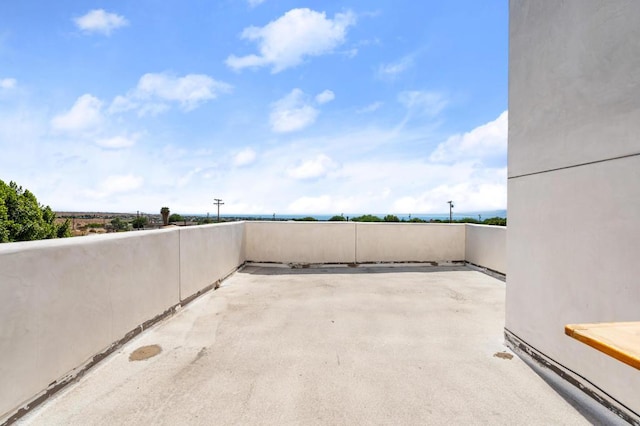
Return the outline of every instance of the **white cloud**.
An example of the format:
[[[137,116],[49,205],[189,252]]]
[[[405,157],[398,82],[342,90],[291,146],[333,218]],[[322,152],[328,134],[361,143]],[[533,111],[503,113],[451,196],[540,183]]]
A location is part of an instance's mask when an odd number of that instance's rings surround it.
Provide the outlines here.
[[[115,136],[115,137],[99,139],[96,142],[97,145],[104,148],[115,149],[119,149],[128,148],[134,146],[137,140],[137,136]]]
[[[454,217],[460,212],[491,210],[499,210],[507,207],[506,168],[503,179],[472,178],[469,182],[464,182],[448,185],[440,185],[418,195],[401,197],[393,203],[393,212],[444,212],[448,210],[447,200],[454,200]]]
[[[183,77],[175,77],[165,74],[155,74],[149,73],[142,76],[138,84],[137,90],[141,97],[147,97],[170,101],[179,102],[185,110],[192,110],[205,101],[214,99],[222,92],[227,92],[231,89],[228,84],[217,81],[207,75],[197,74],[190,74]]]
[[[342,54],[349,58],[353,58],[358,55],[359,51],[358,48],[352,48],[341,52],[341,54]]]
[[[97,199],[105,198],[115,194],[125,193],[134,191],[142,187],[144,181],[143,177],[130,174],[125,175],[109,175],[101,182],[96,190],[85,190],[83,194],[90,198]]]
[[[17,85],[17,80],[14,78],[2,78],[4,79],[0,79],[0,88],[3,89],[12,89],[16,87]]]
[[[109,176],[104,180],[102,184],[102,188],[110,194],[115,193],[131,191],[141,187],[144,181],[142,177],[129,174],[130,175],[115,175]]]
[[[319,154],[315,158],[303,162],[297,166],[288,170],[288,175],[293,178],[302,180],[309,179],[316,179],[325,176],[331,171],[335,170],[338,166],[331,158],[324,154]]]
[[[393,79],[405,71],[413,65],[413,56],[406,56],[396,62],[385,64],[380,65],[377,70],[377,74],[379,78],[384,78]]]
[[[327,19],[325,12],[318,12],[305,8],[288,10],[282,17],[269,23],[263,27],[248,27],[243,30],[241,38],[247,40],[257,42],[259,53],[240,57],[232,55],[227,58],[226,63],[229,67],[237,70],[248,67],[254,67],[272,66],[272,73],[277,73],[287,68],[294,67],[303,62],[306,57],[318,56],[330,53],[338,46],[344,43],[348,27],[355,25],[355,16],[352,12],[338,13],[331,19]]]
[[[65,113],[56,116],[51,120],[51,124],[54,129],[60,131],[74,132],[79,131],[90,130],[100,125],[103,119],[101,110],[102,106],[102,102],[97,98],[89,94],[84,94],[78,98],[70,110]]]
[[[369,113],[373,112],[377,110],[381,107],[383,106],[383,102],[379,101],[376,101],[360,109],[356,110],[357,113]]]
[[[314,123],[319,113],[319,111],[310,104],[305,94],[300,89],[295,88],[287,95],[273,104],[270,116],[271,129],[275,132],[282,133],[297,131],[302,129]]]
[[[233,166],[240,167],[248,165],[254,162],[257,156],[255,151],[251,147],[247,147],[236,154],[233,158]]]
[[[508,111],[504,111],[497,119],[488,123],[482,125],[464,134],[456,134],[450,137],[444,142],[438,145],[431,155],[430,160],[436,162],[449,162],[458,161],[466,159],[478,159],[494,157],[505,157],[507,149],[508,125]]]
[[[506,154],[487,142],[472,143],[488,125],[459,130],[459,135],[441,135],[442,129],[432,130],[421,119],[419,126],[398,128],[395,122],[359,118],[361,122],[338,122],[323,131],[261,137],[256,133],[249,135],[239,134],[232,147],[227,142],[227,129],[218,133],[212,132],[194,144],[175,143],[174,135],[150,126],[154,119],[137,122],[135,116],[103,117],[94,135],[69,135],[52,132],[52,117],[46,105],[35,104],[24,110],[6,102],[0,106],[0,153],[0,169],[9,177],[34,190],[42,202],[60,210],[135,211],[157,212],[165,204],[178,213],[200,213],[215,212],[210,197],[214,196],[225,199],[224,213],[286,214],[303,213],[312,214],[395,213],[399,216],[448,212],[447,200],[455,200],[454,214],[464,211],[506,208]],[[100,113],[99,100],[88,95],[58,112],[82,111],[88,104]],[[322,89],[305,96],[301,91],[293,91],[292,97],[302,99],[298,106],[309,106],[322,111],[314,98]],[[439,143],[450,141],[445,152],[450,157],[429,159]],[[501,154],[491,158],[471,156],[468,152],[483,152],[481,147]],[[178,101],[165,101],[167,105],[179,105]]]
[[[124,17],[116,14],[107,12],[102,9],[95,9],[80,17],[74,19],[76,26],[81,30],[88,33],[99,33],[109,36],[113,30],[129,25],[129,22]]]
[[[128,111],[134,109],[138,108],[138,103],[135,102],[127,96],[117,95],[114,99],[109,107],[109,113],[119,113]]]
[[[447,104],[447,101],[443,95],[435,92],[417,91],[403,91],[398,96],[399,102],[405,106],[410,112],[430,116],[434,116],[441,112]]]
[[[193,177],[202,171],[203,170],[199,167],[196,168],[191,170],[182,176],[177,179],[177,186],[181,188],[185,186],[191,181]]]
[[[137,109],[139,115],[156,115],[169,109],[167,102],[178,103],[184,111],[191,111],[207,101],[215,99],[221,94],[230,92],[233,87],[229,84],[215,80],[209,76],[201,74],[189,74],[182,77],[178,77],[165,73],[147,73],[141,77],[135,89],[124,96],[120,95],[116,96],[109,107],[109,113],[119,113]]]
[[[298,212],[302,214],[312,214],[324,211],[326,211],[328,207],[334,204],[330,196],[326,195],[314,197],[304,196],[299,198],[288,205],[288,210],[294,212]]]
[[[138,111],[138,115],[142,117],[143,116],[156,116],[169,110],[170,109],[169,105],[163,103],[159,103],[147,102],[148,103],[143,103],[139,105]]]
[[[316,95],[315,99],[318,104],[324,104],[331,101],[335,99],[335,95],[333,91],[329,90],[325,90],[317,95]]]

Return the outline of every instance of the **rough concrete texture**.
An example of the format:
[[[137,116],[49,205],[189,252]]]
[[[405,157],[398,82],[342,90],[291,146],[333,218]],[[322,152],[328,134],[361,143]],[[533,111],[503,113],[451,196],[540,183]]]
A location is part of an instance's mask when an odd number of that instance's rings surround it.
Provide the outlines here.
[[[295,269],[248,267],[226,280],[221,288],[198,299],[172,317],[136,338],[70,387],[22,420],[26,425],[203,424],[590,424],[584,417],[517,357],[510,358],[503,341],[505,283],[464,267],[337,268]],[[149,359],[132,362],[129,357],[137,348],[158,344],[163,350]]]

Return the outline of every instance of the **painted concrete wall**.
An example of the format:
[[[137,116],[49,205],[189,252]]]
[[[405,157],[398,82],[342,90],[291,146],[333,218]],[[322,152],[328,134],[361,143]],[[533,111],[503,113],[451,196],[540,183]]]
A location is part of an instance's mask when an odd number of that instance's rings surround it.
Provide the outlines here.
[[[246,260],[291,263],[334,263],[408,261],[463,260],[465,255],[465,225],[269,222],[239,222],[224,224],[56,240],[0,244],[0,299],[4,303],[0,313],[0,376],[5,386],[0,386],[0,417],[18,407],[76,368],[124,337],[130,331],[232,272]],[[493,244],[498,239],[485,236],[476,242]],[[484,227],[493,231],[495,227]]]
[[[418,262],[433,261],[449,261],[464,260],[465,252],[465,224],[451,224],[379,223],[358,223],[356,229],[356,254],[357,262],[387,262],[410,261]]]
[[[246,261],[263,262],[300,263],[355,263],[355,232],[356,224],[352,222],[252,222],[246,222]]]
[[[544,2],[536,0],[512,0],[510,5],[509,158],[508,202],[509,217],[506,328],[534,348],[584,377],[636,412],[640,414],[640,375],[638,371],[564,335],[563,326],[568,323],[640,320],[640,263],[637,259],[640,237],[640,75],[640,2],[585,0]]]
[[[245,225],[241,222],[221,224],[179,228],[180,245],[180,297],[183,299],[222,279],[235,270],[240,265],[244,263]]]
[[[130,331],[232,272],[244,262],[244,223],[234,223],[187,228],[177,228],[157,231],[135,232],[69,239],[6,244],[0,245],[0,300],[4,301],[0,314],[0,374],[2,382],[12,386],[0,386],[0,415],[16,408],[74,369],[122,338]]]
[[[476,265],[480,265],[503,274],[507,274],[506,250],[507,232],[507,227],[466,224],[465,260]]]
[[[331,222],[246,222],[246,260],[257,262],[302,263],[354,263],[379,262],[464,260],[465,252],[465,224],[430,224]]]
[[[45,389],[48,385],[103,350],[138,325],[162,312],[179,301],[179,248],[177,231],[155,231],[0,245],[0,325],[0,416]]]

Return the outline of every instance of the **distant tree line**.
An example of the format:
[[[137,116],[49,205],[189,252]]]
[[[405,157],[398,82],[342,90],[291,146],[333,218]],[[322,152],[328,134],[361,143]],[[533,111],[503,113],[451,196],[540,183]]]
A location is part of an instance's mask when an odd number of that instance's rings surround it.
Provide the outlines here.
[[[348,219],[341,215],[332,216],[328,221],[344,221],[348,220],[356,222],[393,222],[416,223],[449,223],[449,219],[432,219],[426,220],[419,218],[412,218],[408,220],[404,218],[400,219],[398,216],[390,214],[381,217],[369,214],[359,216]],[[467,218],[453,219],[451,223],[468,223],[489,225],[502,226],[507,226],[507,219],[500,217],[493,217],[482,220],[466,217]],[[318,221],[313,217],[309,216],[293,220],[298,221]]]

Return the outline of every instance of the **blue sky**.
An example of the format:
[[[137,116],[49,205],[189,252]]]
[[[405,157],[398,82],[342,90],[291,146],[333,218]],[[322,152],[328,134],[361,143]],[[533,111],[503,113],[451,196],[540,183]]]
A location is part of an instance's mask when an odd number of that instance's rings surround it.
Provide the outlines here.
[[[175,212],[202,213],[214,211],[213,198],[224,199],[223,212],[252,214],[321,213],[436,213],[448,211],[447,200],[454,200],[458,211],[506,209],[508,3],[504,1],[285,1],[269,0],[101,1],[34,1],[0,2],[0,180],[13,180],[33,191],[41,202],[57,210],[158,212],[163,205]]]

